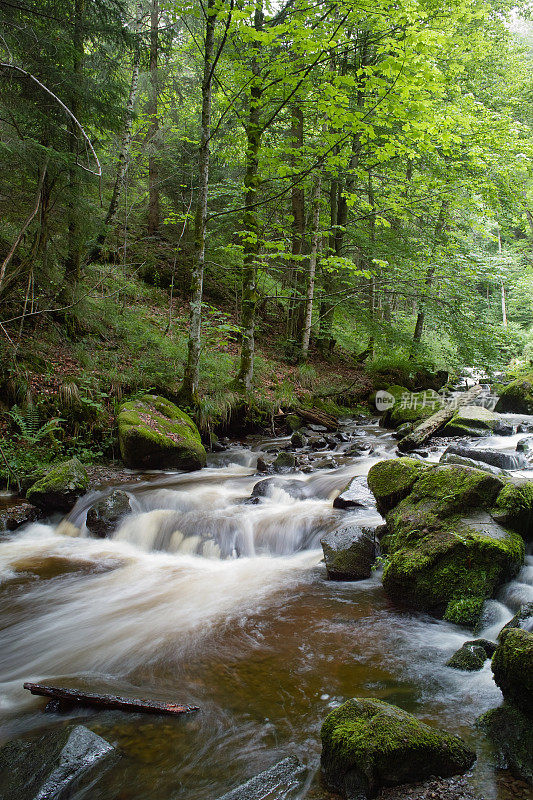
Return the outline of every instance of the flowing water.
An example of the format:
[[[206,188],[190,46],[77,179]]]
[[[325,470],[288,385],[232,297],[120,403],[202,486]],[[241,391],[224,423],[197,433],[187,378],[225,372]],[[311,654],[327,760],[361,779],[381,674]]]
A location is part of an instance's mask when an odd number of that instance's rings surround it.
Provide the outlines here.
[[[319,541],[324,532],[347,523],[375,525],[382,521],[373,506],[345,512],[332,508],[332,500],[353,475],[366,475],[371,464],[395,454],[392,434],[372,424],[347,421],[342,428],[349,440],[334,451],[336,467],[279,477],[268,494],[251,503],[251,490],[260,479],[254,465],[265,448],[287,445],[287,439],[253,439],[212,457],[208,469],[188,474],[158,473],[129,489],[133,512],[107,540],[90,538],[85,527],[86,511],[100,494],[88,494],[61,525],[33,524],[0,543],[0,736],[3,741],[72,718],[42,713],[43,702],[22,689],[23,681],[38,680],[95,690],[199,705],[201,713],[176,719],[106,712],[76,711],[75,717],[120,747],[125,756],[91,788],[90,800],[213,800],[291,752],[308,766],[307,780],[298,798],[323,798],[318,775],[321,722],[331,709],[351,696],[380,697],[479,744],[473,723],[479,714],[502,701],[487,662],[482,671],[468,674],[445,667],[446,660],[472,634],[456,626],[392,606],[382,591],[379,571],[370,579],[355,583],[327,582]],[[525,568],[486,608],[486,634],[493,637],[522,602],[533,599],[533,559],[529,556]],[[498,778],[482,754],[470,780],[486,800],[529,797],[527,787]],[[355,441],[372,450],[362,455],[349,454]],[[505,446],[496,436],[475,445]],[[428,458],[437,461],[443,449],[434,448]]]

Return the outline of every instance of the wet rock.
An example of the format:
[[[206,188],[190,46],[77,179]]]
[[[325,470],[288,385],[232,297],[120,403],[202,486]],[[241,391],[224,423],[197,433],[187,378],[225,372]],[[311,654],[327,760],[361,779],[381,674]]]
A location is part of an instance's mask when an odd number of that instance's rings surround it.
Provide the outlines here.
[[[310,439],[309,443],[313,450],[317,450],[324,449],[327,447],[327,442],[324,437],[317,437]]]
[[[524,780],[533,786],[533,722],[531,718],[512,705],[505,703],[500,707],[490,710],[477,719],[477,725],[486,735],[492,745],[496,760],[495,766],[500,769],[509,769],[517,777]]]
[[[443,455],[449,454],[453,454],[477,461],[485,463],[503,470],[515,470],[527,468],[528,464],[527,460],[523,454],[502,451],[490,448],[482,449],[460,444],[453,444],[448,447]]]
[[[471,671],[476,671],[482,669],[488,657],[485,648],[479,645],[474,641],[464,643],[460,649],[455,652],[445,665],[458,670]]]
[[[115,530],[116,530],[121,519],[127,514],[131,512],[130,499],[126,492],[119,490],[115,490],[110,494],[103,498],[90,508],[87,514],[86,524],[91,533],[99,537],[104,538]]]
[[[325,720],[321,733],[323,748],[321,762],[325,783],[329,789],[347,798],[374,797],[380,787],[407,783],[433,776],[448,776],[464,773],[474,763],[475,755],[459,737],[426,725],[407,712],[379,700],[358,698],[349,701],[333,711]]]
[[[354,525],[335,530],[329,533],[321,539],[328,578],[332,580],[350,581],[364,579],[370,577],[372,568],[376,555],[376,546],[373,530],[364,529]]]
[[[303,448],[307,445],[308,441],[307,437],[301,432],[298,431],[293,433],[290,440],[293,447],[299,448]]]
[[[258,457],[256,465],[256,468],[257,472],[262,473],[267,473],[271,470],[271,465],[265,461],[262,457]]]
[[[497,522],[518,532],[527,540],[531,540],[533,536],[533,481],[509,481],[502,489],[496,500],[492,515]]]
[[[524,374],[506,386],[501,393],[495,409],[498,412],[502,412],[522,414],[533,414],[533,372],[529,372]]]
[[[438,462],[444,465],[448,464],[455,465],[459,465],[470,468],[482,470],[494,475],[499,475],[503,476],[507,474],[505,471],[497,467],[492,466],[486,463],[452,453],[443,453],[443,454]]]
[[[306,486],[305,482],[297,480],[284,480],[280,478],[271,477],[262,480],[254,485],[251,496],[253,498],[258,498],[271,496],[272,492],[277,489],[281,489],[295,499],[301,499],[305,497]]]
[[[394,439],[401,439],[411,433],[414,428],[414,424],[406,422],[398,426],[392,435]]]
[[[512,628],[520,628],[533,634],[533,601],[522,605],[519,610],[514,616],[502,629],[502,631]]]
[[[77,458],[74,458],[56,465],[49,469],[44,476],[31,485],[26,494],[29,502],[47,512],[59,511],[68,512],[80,497],[86,493],[89,487],[89,478],[87,472],[82,464]]]
[[[350,438],[346,433],[342,432],[338,432],[334,434],[334,436],[339,442],[346,443],[350,441]]]
[[[492,659],[492,669],[495,681],[501,690],[506,701],[514,705],[526,714],[533,715],[533,633],[520,628],[509,628],[503,630],[499,636],[499,644]]]
[[[522,453],[528,458],[533,457],[533,437],[525,437],[517,442],[516,449],[517,452]]]
[[[314,462],[315,469],[334,469],[337,467],[337,463],[334,458],[330,457],[323,458],[318,461]]]
[[[303,421],[298,415],[294,414],[288,414],[286,417],[286,421],[289,428],[293,432],[298,430],[302,428]]]
[[[368,484],[377,500],[380,513],[386,513],[387,533],[380,541],[382,550],[387,559],[383,574],[383,583],[386,593],[394,600],[464,626],[475,627],[479,619],[485,598],[492,597],[500,585],[515,575],[523,562],[524,544],[520,536],[499,526],[488,513],[504,484],[499,478],[482,471],[461,466],[423,464],[412,459],[401,459],[374,464],[368,475]]]
[[[4,800],[66,800],[74,791],[82,788],[89,780],[93,780],[96,769],[100,772],[109,765],[115,752],[114,747],[102,738],[85,727],[80,725],[52,729],[37,738],[13,740],[0,749],[0,797]]]
[[[274,800],[286,797],[288,792],[297,788],[305,771],[304,767],[298,759],[292,756],[282,760],[269,769],[259,774],[235,789],[223,795],[219,800],[264,800],[269,797]]]
[[[318,424],[309,423],[307,426],[311,431],[318,433],[323,433],[327,432],[328,428],[326,426]]]
[[[524,423],[520,423],[517,427],[517,433],[529,433],[533,432],[533,423],[525,422]]]
[[[338,496],[333,500],[333,507],[343,509],[354,507],[372,508],[374,505],[374,498],[368,486],[365,476],[358,476],[351,480]]]
[[[495,425],[493,429],[493,433],[497,435],[504,436],[509,436],[513,435],[514,431],[513,426],[500,420],[497,420]]]
[[[297,465],[296,457],[292,453],[284,452],[280,452],[274,461],[272,467],[275,472],[280,473],[285,473],[289,472],[294,471]]]
[[[444,427],[442,433],[445,436],[486,436],[491,433],[496,425],[498,419],[496,414],[481,406],[462,406],[452,418]]]
[[[334,436],[327,434],[324,435],[324,440],[325,440],[330,449],[336,449],[338,446],[338,442],[337,440]]]
[[[154,395],[145,395],[139,399],[121,404],[118,416],[119,443],[122,458],[126,465],[135,468],[196,470],[206,465],[206,452],[196,426],[190,417],[173,403],[162,397]]]
[[[0,509],[0,531],[13,531],[24,525],[41,519],[44,515],[44,511],[24,500],[19,500],[11,503],[7,506]]]

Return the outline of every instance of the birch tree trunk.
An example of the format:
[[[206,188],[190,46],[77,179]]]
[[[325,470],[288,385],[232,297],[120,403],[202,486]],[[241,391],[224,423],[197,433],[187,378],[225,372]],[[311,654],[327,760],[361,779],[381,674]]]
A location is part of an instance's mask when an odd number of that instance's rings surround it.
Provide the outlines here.
[[[320,204],[321,182],[322,176],[320,170],[317,175],[313,189],[312,200],[312,230],[307,289],[306,295],[305,316],[301,349],[301,356],[302,362],[306,360],[308,356],[312,319],[316,268],[319,244],[320,220]]]
[[[151,4],[150,25],[150,62],[149,66],[150,78],[150,99],[148,111],[150,118],[149,141],[150,145],[148,182],[149,186],[149,198],[147,231],[149,236],[153,236],[158,231],[160,211],[159,204],[159,172],[156,154],[157,140],[159,128],[158,109],[158,58],[159,36],[159,0],[152,0]]]

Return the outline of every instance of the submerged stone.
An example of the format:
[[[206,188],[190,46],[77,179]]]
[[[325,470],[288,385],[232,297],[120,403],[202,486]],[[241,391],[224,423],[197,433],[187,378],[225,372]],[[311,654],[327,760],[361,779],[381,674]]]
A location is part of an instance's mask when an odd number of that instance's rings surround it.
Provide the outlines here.
[[[69,460],[56,465],[46,471],[45,475],[33,483],[27,491],[26,496],[29,502],[47,512],[59,511],[65,513],[71,510],[78,499],[88,491],[89,485],[89,479],[86,469],[76,457]]]
[[[102,738],[82,725],[51,729],[41,736],[28,739],[20,739],[9,742],[0,749],[0,797],[4,800],[66,800],[76,789],[80,788],[86,778],[93,778],[96,766],[100,770],[115,752],[114,747]]]
[[[194,470],[203,467],[206,462],[206,453],[197,428],[191,418],[174,404],[162,397],[154,395],[145,395],[140,399],[123,403],[120,407],[118,417],[119,441],[122,458],[127,466],[137,468]]]
[[[321,761],[325,783],[329,789],[349,799],[375,796],[381,787],[397,785],[421,780],[431,775],[445,777],[463,773],[474,763],[475,755],[459,737],[426,725],[404,710],[375,699],[359,698],[350,700],[332,712],[323,723],[321,734],[323,747]]]
[[[353,525],[333,531],[324,536],[321,540],[328,577],[332,580],[350,581],[364,579],[370,577],[372,568],[376,555],[376,545],[373,531]]]
[[[305,771],[304,767],[297,758],[290,756],[277,763],[272,767],[259,774],[240,786],[222,796],[217,800],[263,800],[270,799],[274,800],[286,797],[288,792],[298,787]]]

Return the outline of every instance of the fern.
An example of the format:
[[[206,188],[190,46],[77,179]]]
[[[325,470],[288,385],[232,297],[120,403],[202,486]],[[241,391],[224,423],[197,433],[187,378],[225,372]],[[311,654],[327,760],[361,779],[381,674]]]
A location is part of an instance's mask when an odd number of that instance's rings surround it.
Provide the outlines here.
[[[8,412],[8,413],[19,428],[19,438],[23,441],[29,444],[36,444],[53,432],[60,428],[60,423],[64,421],[62,418],[54,418],[41,425],[39,413],[36,407],[32,405],[23,410],[15,404]]]

